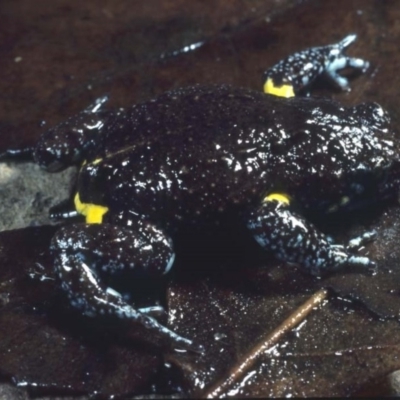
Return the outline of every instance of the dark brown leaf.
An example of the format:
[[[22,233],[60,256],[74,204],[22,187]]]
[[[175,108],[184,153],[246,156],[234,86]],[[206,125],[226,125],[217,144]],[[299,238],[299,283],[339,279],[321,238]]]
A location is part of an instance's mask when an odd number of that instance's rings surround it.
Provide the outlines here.
[[[172,378],[165,374],[159,349],[150,345],[137,347],[131,340],[121,338],[117,329],[80,318],[69,311],[52,280],[52,263],[47,254],[48,244],[54,228],[44,228],[4,233],[0,235],[0,372],[5,377],[32,384],[50,385],[76,392],[113,394],[148,391],[152,384],[158,382],[160,388],[178,391],[183,387],[188,394],[204,394],[265,337],[321,287],[332,287],[338,295],[331,293],[328,302],[310,314],[300,327],[285,336],[230,388],[230,396],[340,396],[358,393],[384,375],[399,368],[399,252],[399,209],[392,205],[384,213],[374,210],[351,223],[334,221],[331,227],[341,241],[368,229],[378,230],[378,239],[364,250],[378,262],[378,273],[373,276],[358,272],[338,273],[320,281],[258,255],[251,245],[228,245],[214,258],[214,249],[193,258],[185,257],[173,275],[168,287],[169,325],[184,335],[195,339],[206,347],[206,354],[173,353],[168,355],[170,363],[181,370]],[[97,97],[106,93],[111,95],[111,106],[124,106],[149,98],[169,88],[205,82],[222,82],[259,89],[262,70],[288,54],[308,46],[329,43],[353,31],[360,36],[350,52],[372,61],[370,70],[352,82],[352,93],[333,92],[322,87],[316,92],[335,97],[347,104],[376,100],[390,112],[395,126],[399,123],[398,95],[400,59],[398,55],[400,4],[394,1],[357,0],[346,2],[323,0],[267,2],[263,0],[243,1],[188,2],[184,0],[133,2],[127,0],[72,3],[64,0],[51,1],[5,0],[0,3],[0,71],[0,149],[34,143],[40,133],[39,122],[47,119],[48,126],[63,120],[85,107]],[[44,219],[29,212],[29,203],[37,204],[38,214],[55,202],[55,195],[45,188],[39,172],[29,192],[20,191],[6,196],[1,226],[10,226],[10,218],[27,225]],[[27,211],[13,217],[12,199],[27,199]],[[203,44],[196,51],[184,53],[184,47],[199,42]],[[47,185],[57,188],[56,180]],[[51,278],[40,282],[41,275]],[[379,320],[376,315],[392,319]]]

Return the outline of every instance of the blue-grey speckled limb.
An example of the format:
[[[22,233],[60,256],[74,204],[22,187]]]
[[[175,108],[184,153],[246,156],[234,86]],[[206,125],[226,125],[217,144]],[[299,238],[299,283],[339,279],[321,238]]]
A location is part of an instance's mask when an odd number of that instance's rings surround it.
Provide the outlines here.
[[[369,62],[358,58],[349,57],[344,54],[346,49],[355,41],[357,36],[354,34],[350,34],[341,41],[334,44],[318,47],[313,47],[293,54],[282,60],[264,72],[264,82],[270,81],[274,87],[280,87],[283,85],[291,86],[295,95],[308,86],[319,76],[324,74],[337,84],[342,90],[349,90],[348,80],[344,77],[338,74],[338,70],[349,67],[357,69],[365,72],[369,66]]]
[[[370,269],[376,266],[369,258],[355,255],[348,252],[359,247],[364,243],[373,239],[374,234],[369,233],[352,242],[347,246],[332,244],[328,237],[319,231],[310,223],[299,215],[291,211],[291,206],[283,202],[273,200],[264,202],[260,206],[249,213],[248,226],[258,243],[264,248],[273,252],[277,258],[288,263],[300,266],[310,273],[317,276],[346,266],[356,266]]]
[[[103,274],[111,274],[128,269],[152,276],[164,274],[172,265],[174,258],[171,242],[162,232],[151,225],[143,223],[139,228],[140,234],[134,229],[129,230],[123,227],[105,224],[75,224],[61,228],[52,239],[51,250],[54,256],[57,277],[61,283],[61,287],[67,294],[73,306],[89,316],[99,316],[103,315],[114,316],[121,319],[129,319],[134,323],[138,323],[153,331],[158,335],[162,335],[179,347],[199,351],[192,341],[182,337],[165,327],[150,316],[151,312],[140,312],[127,303],[117,291],[104,285],[98,277]]]

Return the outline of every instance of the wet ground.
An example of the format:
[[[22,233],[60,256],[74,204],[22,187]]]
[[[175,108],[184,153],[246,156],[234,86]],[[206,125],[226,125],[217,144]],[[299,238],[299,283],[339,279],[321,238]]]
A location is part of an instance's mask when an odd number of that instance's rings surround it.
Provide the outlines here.
[[[172,353],[147,344],[138,346],[135,341],[146,336],[146,332],[135,332],[121,338],[118,329],[106,322],[88,322],[67,309],[52,280],[51,261],[46,253],[54,228],[41,226],[49,223],[47,209],[68,196],[74,170],[58,175],[45,174],[32,164],[0,164],[0,229],[5,231],[0,236],[0,373],[5,382],[13,381],[21,386],[42,387],[42,392],[51,396],[94,393],[110,394],[204,394],[212,384],[219,380],[260,340],[321,287],[334,288],[325,303],[307,318],[301,329],[288,333],[229,390],[237,396],[339,396],[355,394],[385,394],[391,390],[385,383],[387,374],[400,368],[400,339],[399,260],[400,211],[395,205],[354,216],[347,227],[337,227],[339,239],[351,237],[366,229],[377,229],[379,238],[364,251],[380,265],[378,275],[340,274],[318,281],[259,255],[246,256],[252,244],[235,247],[234,257],[214,259],[212,247],[208,256],[201,253],[196,260],[185,256],[170,280],[160,283],[163,303],[169,307],[169,327],[204,344],[206,355]],[[0,4],[0,152],[10,147],[23,147],[33,145],[43,129],[64,120],[84,108],[101,95],[110,94],[110,107],[117,107],[149,99],[168,89],[198,83],[224,83],[260,89],[262,70],[286,55],[309,46],[331,43],[352,32],[357,33],[358,39],[349,52],[372,62],[368,72],[352,81],[350,94],[317,87],[317,94],[331,96],[346,104],[375,100],[390,112],[395,130],[400,120],[398,97],[400,58],[400,3],[396,1],[353,0],[340,2],[328,0],[288,1],[160,1],[132,2],[124,0],[94,2],[3,0]],[[0,388],[0,397],[6,399],[26,398],[26,391],[5,385]],[[229,269],[235,257],[235,270]]]

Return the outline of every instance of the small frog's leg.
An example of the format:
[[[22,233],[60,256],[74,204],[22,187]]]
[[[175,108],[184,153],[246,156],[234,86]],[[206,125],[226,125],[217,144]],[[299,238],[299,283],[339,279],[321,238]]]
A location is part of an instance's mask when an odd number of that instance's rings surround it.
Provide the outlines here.
[[[292,97],[311,85],[319,75],[325,74],[333,80],[338,86],[344,90],[349,90],[348,81],[345,77],[339,75],[337,71],[348,67],[360,70],[364,73],[369,66],[369,62],[358,58],[347,57],[344,53],[348,46],[356,40],[356,34],[351,34],[338,43],[330,45],[310,48],[299,52],[292,55],[279,62],[264,72],[264,92],[283,97]]]
[[[52,239],[51,250],[55,260],[55,267],[57,276],[61,283],[61,288],[66,292],[72,306],[81,310],[83,314],[90,316],[97,316],[106,315],[128,320],[141,325],[153,331],[161,337],[173,342],[177,346],[194,350],[195,346],[192,341],[178,335],[161,324],[148,314],[152,312],[142,313],[128,304],[118,292],[102,283],[101,277],[129,269],[135,272],[152,276],[159,276],[165,274],[172,267],[174,256],[170,239],[160,230],[150,224],[139,221],[137,231],[109,224],[75,224],[64,227],[58,231]]]
[[[376,265],[367,258],[351,254],[351,250],[372,238],[367,236],[350,247],[332,244],[326,235],[317,230],[313,225],[297,214],[291,211],[290,200],[287,196],[278,194],[268,195],[260,206],[249,213],[248,226],[258,243],[275,254],[277,258],[286,262],[300,266],[310,273],[317,276],[325,272],[329,272],[347,266],[354,266],[366,268],[371,268]]]

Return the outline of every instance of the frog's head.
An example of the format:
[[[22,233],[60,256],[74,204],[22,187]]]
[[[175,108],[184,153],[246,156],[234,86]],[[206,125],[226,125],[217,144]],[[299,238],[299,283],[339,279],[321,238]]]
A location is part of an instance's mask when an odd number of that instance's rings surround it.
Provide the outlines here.
[[[96,102],[82,112],[52,128],[41,135],[34,152],[34,158],[38,165],[50,172],[55,172],[63,170],[69,166],[81,164],[85,158],[89,149],[93,146],[96,137],[103,126],[106,115],[104,111],[100,110],[101,106],[109,99],[105,96],[96,100]]]

